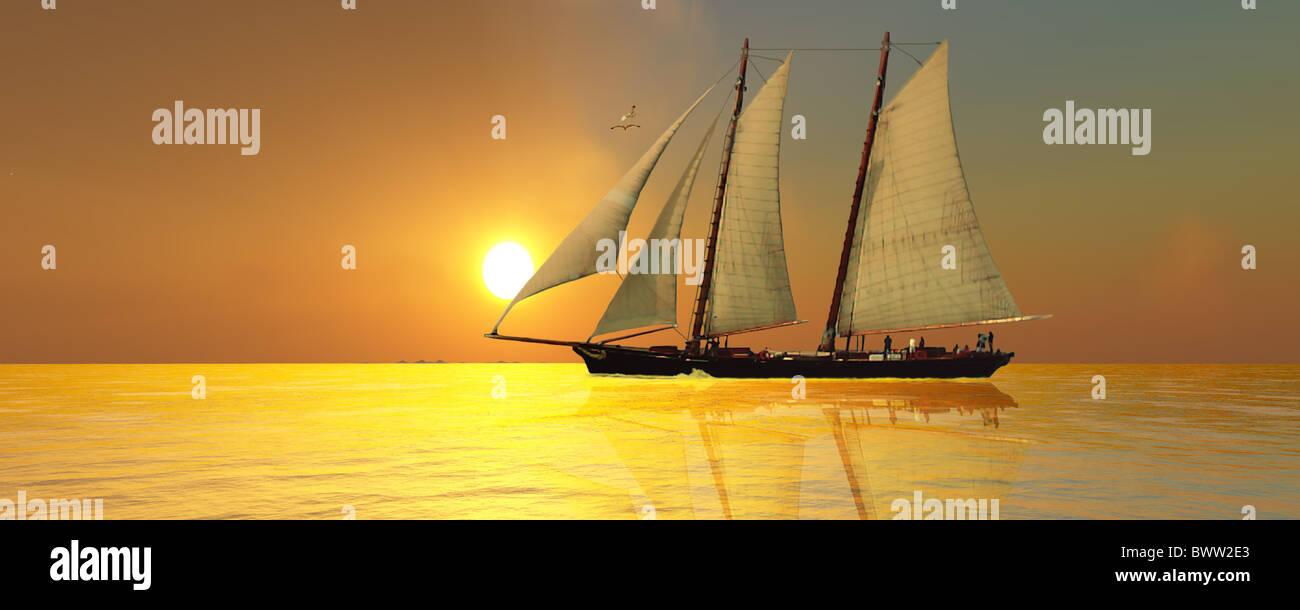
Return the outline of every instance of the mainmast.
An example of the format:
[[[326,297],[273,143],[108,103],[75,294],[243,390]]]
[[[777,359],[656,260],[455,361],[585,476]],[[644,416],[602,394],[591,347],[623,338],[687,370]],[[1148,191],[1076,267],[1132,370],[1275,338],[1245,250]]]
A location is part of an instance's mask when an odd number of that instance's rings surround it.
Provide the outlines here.
[[[890,34],[886,32],[882,41],[880,61],[872,110],[869,118],[860,165],[853,194],[847,228],[826,327],[818,351],[834,352],[842,294],[845,282],[861,204],[870,157],[883,98],[890,45]]]
[[[715,193],[715,198],[705,254],[704,268],[696,299],[693,317],[691,338],[686,347],[688,353],[699,353],[701,340],[703,339],[703,328],[716,258],[716,249],[724,199],[738,119],[742,109],[748,58],[748,37],[743,44],[739,68],[739,75],[736,87],[736,99],[734,108],[724,140],[722,163]]]

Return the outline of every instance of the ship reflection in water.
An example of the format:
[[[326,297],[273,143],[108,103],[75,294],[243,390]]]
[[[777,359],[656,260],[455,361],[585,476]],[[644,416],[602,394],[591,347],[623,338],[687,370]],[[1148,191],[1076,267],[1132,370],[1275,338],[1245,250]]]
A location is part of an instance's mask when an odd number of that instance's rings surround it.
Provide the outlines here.
[[[584,461],[548,452],[532,465],[548,473],[544,478],[573,485],[562,496],[570,499],[574,517],[785,519],[826,517],[873,519],[999,518],[1030,442],[999,433],[1000,412],[1017,407],[1017,402],[990,382],[817,380],[811,395],[800,383],[783,380],[745,381],[682,378],[639,382],[657,385],[653,393],[629,392],[619,385],[596,385],[573,414],[511,429],[512,437],[579,435],[573,447],[589,456]],[[600,454],[619,467],[591,470],[591,459]],[[713,404],[718,395],[730,396],[725,406]],[[736,401],[742,393],[753,399]]]
[[[104,519],[226,518],[399,519],[483,518],[832,519],[955,518],[1151,518],[1240,519],[1247,504],[1263,519],[1300,517],[1300,365],[1009,365],[992,382],[807,379],[805,387],[784,379],[651,378],[589,375],[582,364],[278,364],[0,365],[0,503],[20,497],[102,499]],[[206,398],[194,399],[189,382],[198,374],[206,375]],[[1108,398],[1092,399],[1094,375],[1108,378]]]

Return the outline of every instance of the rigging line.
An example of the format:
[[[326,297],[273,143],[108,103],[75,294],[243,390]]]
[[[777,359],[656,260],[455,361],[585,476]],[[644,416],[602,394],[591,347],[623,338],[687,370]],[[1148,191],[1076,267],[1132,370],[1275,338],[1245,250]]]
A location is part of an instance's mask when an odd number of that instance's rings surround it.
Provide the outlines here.
[[[751,47],[750,51],[822,51],[833,52],[838,51],[851,52],[874,51],[880,51],[881,47],[867,48],[834,47],[812,48],[791,47],[783,48],[778,47],[772,48],[765,48]],[[912,46],[935,45],[943,44],[940,42],[891,42],[889,46]]]
[[[787,48],[751,48],[751,51],[849,51],[853,52],[862,51],[879,51],[880,47],[872,48],[808,48],[791,47]]]
[[[899,48],[901,49],[897,49],[902,52],[915,61],[920,67],[924,64],[913,55],[905,49]]]
[[[756,74],[763,80],[763,81],[764,86],[767,82],[767,79],[759,70],[756,64],[753,67],[753,68]]]
[[[711,86],[715,86],[722,81],[739,65],[740,61],[739,58],[732,66],[725,71],[723,73]]]
[[[716,128],[716,123],[722,118],[730,105],[731,99],[735,93],[735,89],[733,88],[732,92],[724,96],[719,110],[713,122]],[[737,60],[736,65],[739,65],[739,60]]]
[[[779,62],[785,61],[782,59],[757,55],[750,55],[749,57],[752,59],[762,59]]]
[[[717,85],[723,81],[732,71],[738,67],[740,63],[740,59],[737,59],[730,68],[729,68],[710,86],[712,87]],[[724,96],[722,107],[718,115],[720,117],[727,106],[727,101],[731,99],[731,94],[729,94]],[[715,123],[717,119],[715,118]]]
[[[722,104],[713,122],[715,124],[717,123],[726,111],[730,101],[733,94],[728,94],[723,97]],[[733,91],[734,94],[734,88]]]

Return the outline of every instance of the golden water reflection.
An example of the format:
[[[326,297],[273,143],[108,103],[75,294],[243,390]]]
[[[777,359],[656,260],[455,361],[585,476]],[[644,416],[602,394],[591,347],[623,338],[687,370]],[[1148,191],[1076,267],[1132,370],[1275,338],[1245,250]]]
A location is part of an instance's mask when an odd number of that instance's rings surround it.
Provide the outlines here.
[[[1300,365],[1009,365],[990,382],[808,379],[802,400],[790,380],[666,379],[591,376],[580,364],[428,364],[348,364],[0,365],[0,505],[24,491],[28,498],[103,498],[105,519],[339,519],[352,506],[357,519],[723,518],[892,519],[896,501],[998,498],[1000,518],[1240,518],[1242,505],[1256,506],[1261,519],[1300,516]],[[1091,379],[1100,373],[1109,380],[1109,398],[1093,400]],[[206,399],[192,398],[192,376],[206,376]]]
[[[532,466],[549,474],[544,479],[567,489],[558,495],[572,499],[570,516],[581,518],[730,519],[787,519],[829,517],[892,519],[902,511],[891,508],[899,498],[911,501],[919,491],[925,499],[1007,499],[1030,442],[998,433],[1000,411],[1017,407],[1016,400],[989,382],[935,381],[823,381],[811,397],[799,398],[791,383],[783,380],[745,381],[743,387],[730,380],[659,380],[653,392],[631,392],[617,384],[595,384],[574,412],[511,427],[511,437],[567,435],[589,459],[579,460],[554,452],[538,455]],[[617,468],[590,469],[590,459],[601,455]]]

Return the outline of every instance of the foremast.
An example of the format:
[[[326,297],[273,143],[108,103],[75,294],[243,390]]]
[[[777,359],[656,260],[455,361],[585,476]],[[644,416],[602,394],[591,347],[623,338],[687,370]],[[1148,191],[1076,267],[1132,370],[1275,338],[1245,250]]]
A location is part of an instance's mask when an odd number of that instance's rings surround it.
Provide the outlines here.
[[[848,222],[825,331],[818,349],[829,352],[834,351],[843,290],[847,275],[865,184],[878,119],[882,105],[890,48],[890,33],[886,32],[882,41],[880,61],[872,109],[868,123],[860,165],[853,194]]]
[[[734,108],[723,143],[723,154],[711,218],[708,238],[706,244],[704,268],[697,293],[693,316],[691,337],[686,346],[687,353],[698,354],[701,350],[701,343],[704,339],[704,324],[716,257],[716,250],[728,176],[738,120],[741,113],[745,88],[749,46],[749,39],[747,37],[743,43],[736,89],[736,96]]]

